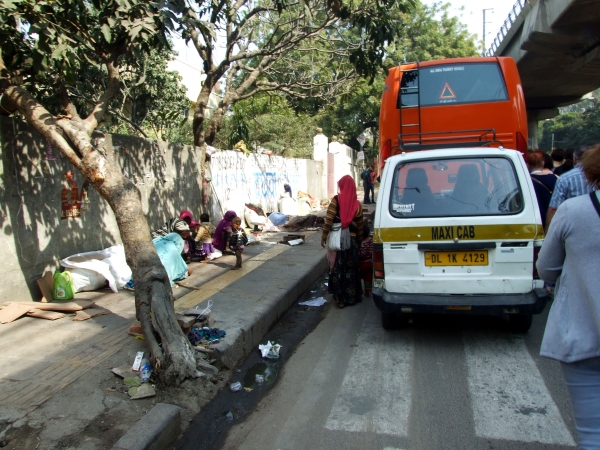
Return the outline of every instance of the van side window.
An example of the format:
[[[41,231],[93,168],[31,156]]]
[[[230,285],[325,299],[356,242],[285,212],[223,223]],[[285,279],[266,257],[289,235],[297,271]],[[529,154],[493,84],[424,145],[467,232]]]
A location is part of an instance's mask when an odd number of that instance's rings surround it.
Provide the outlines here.
[[[469,216],[515,214],[521,211],[523,206],[521,189],[512,163],[509,159],[501,157],[491,157],[489,158],[456,158],[416,161],[398,165],[395,170],[389,208],[391,215],[399,218],[418,217]]]

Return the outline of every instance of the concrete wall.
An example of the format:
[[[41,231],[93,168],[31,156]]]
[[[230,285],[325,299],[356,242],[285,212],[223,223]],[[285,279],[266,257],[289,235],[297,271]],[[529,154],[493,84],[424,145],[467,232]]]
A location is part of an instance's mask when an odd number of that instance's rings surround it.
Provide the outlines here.
[[[61,219],[61,193],[66,184],[65,172],[72,171],[79,189],[83,188],[83,178],[66,159],[60,158],[57,150],[52,151],[56,160],[47,159],[48,153],[46,142],[35,130],[19,120],[0,116],[0,221],[2,228],[2,243],[0,257],[3,263],[0,301],[40,299],[41,295],[36,282],[46,270],[53,270],[59,267],[59,260],[74,254],[102,249],[121,242],[115,218],[109,206],[92,187],[88,191],[89,203],[79,218]],[[260,155],[245,156],[237,152],[226,151],[215,154],[211,164],[214,188],[203,205],[200,171],[200,148],[119,135],[106,135],[102,145],[107,153],[140,190],[143,208],[151,229],[157,228],[184,209],[189,209],[197,220],[203,211],[209,212],[214,223],[221,219],[221,204],[229,187],[238,188],[239,197],[257,203],[272,202],[278,192],[283,192],[283,180],[288,180],[295,192],[302,190],[320,198],[318,175],[323,163],[309,160],[296,160]]]
[[[0,209],[3,244],[0,250],[0,257],[3,261],[2,280],[0,287],[0,301],[41,299],[36,281],[45,271],[57,269],[59,260],[72,254],[105,248],[120,242],[120,236],[112,210],[93,188],[88,191],[89,204],[80,217],[61,220],[61,193],[66,184],[65,173],[72,170],[79,189],[83,188],[83,178],[65,158],[59,158],[57,150],[52,151],[57,160],[48,160],[46,141],[36,132],[19,120],[0,117],[1,156],[0,161]],[[130,178],[135,181],[140,191],[143,205],[151,228],[156,228],[183,209],[189,209],[199,216],[202,208],[201,188],[196,171],[199,167],[200,151],[192,147],[145,140],[129,136],[106,135],[104,145],[108,153]]]
[[[291,186],[294,198],[299,191],[307,192],[314,197],[320,198],[324,196],[324,190],[321,182],[322,178],[323,164],[318,161],[254,154],[246,155],[236,151],[221,151],[212,155],[210,163],[213,191],[224,211],[231,209],[239,214],[242,203],[252,203],[262,205],[266,212],[277,211],[280,196],[284,191],[283,186],[286,182]]]

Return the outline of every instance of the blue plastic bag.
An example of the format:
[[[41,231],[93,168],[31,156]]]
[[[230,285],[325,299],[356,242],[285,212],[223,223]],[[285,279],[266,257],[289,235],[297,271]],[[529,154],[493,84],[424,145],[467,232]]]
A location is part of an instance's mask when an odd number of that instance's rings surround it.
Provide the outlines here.
[[[277,212],[272,212],[268,217],[272,224],[276,226],[280,226],[286,223],[287,221],[287,217],[283,213]]]

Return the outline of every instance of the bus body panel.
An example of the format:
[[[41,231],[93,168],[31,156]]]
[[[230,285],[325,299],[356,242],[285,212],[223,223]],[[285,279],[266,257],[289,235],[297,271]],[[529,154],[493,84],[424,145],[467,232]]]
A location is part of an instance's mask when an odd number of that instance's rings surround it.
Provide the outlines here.
[[[506,90],[507,100],[472,103],[435,105],[399,108],[399,94],[402,77],[406,71],[418,68],[416,63],[406,64],[391,69],[386,79],[380,110],[379,133],[380,163],[382,168],[387,158],[401,152],[399,145],[399,135],[402,134],[404,144],[412,142],[426,144],[452,143],[453,135],[455,140],[469,136],[473,138],[477,136],[478,132],[450,134],[444,132],[464,130],[495,130],[495,142],[489,145],[493,147],[501,146],[524,151],[523,145],[527,143],[527,118],[523,90],[515,61],[508,57],[487,57],[485,58],[459,58],[422,62],[417,65],[420,70],[459,64],[493,63],[498,65]],[[517,142],[517,133],[520,133],[521,142]]]

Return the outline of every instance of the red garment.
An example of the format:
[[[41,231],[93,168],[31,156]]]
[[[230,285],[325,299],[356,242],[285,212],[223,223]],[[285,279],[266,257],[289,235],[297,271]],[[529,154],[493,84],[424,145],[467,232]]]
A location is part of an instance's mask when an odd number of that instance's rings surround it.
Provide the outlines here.
[[[354,218],[359,206],[359,203],[357,199],[356,189],[356,185],[353,179],[350,175],[346,175],[338,181],[339,195],[338,193],[339,216],[340,217],[343,229],[347,228]]]

